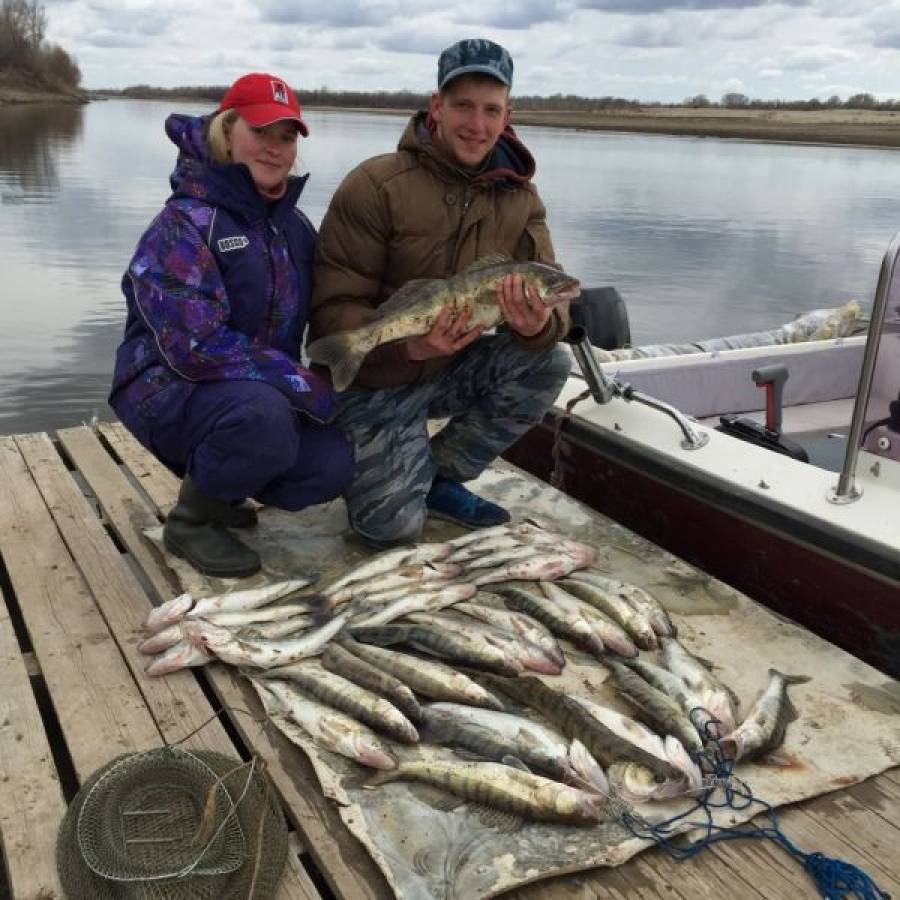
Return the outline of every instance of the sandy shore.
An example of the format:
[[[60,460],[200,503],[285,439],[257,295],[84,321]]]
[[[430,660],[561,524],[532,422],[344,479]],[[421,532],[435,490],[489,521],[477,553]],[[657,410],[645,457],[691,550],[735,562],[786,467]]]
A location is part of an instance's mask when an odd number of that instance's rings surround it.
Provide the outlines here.
[[[542,111],[516,110],[514,105],[513,125],[536,125],[565,128],[775,141],[893,147],[900,147],[900,112],[868,110],[829,110],[807,111],[670,108],[641,108],[618,111],[585,112],[581,111]],[[413,112],[370,108],[355,111],[380,114],[408,116]],[[322,109],[347,110],[335,107],[317,107]]]
[[[900,112],[868,110],[829,110],[807,111],[665,108],[594,113],[514,111],[514,122],[591,130],[604,130],[745,139],[900,147]]]

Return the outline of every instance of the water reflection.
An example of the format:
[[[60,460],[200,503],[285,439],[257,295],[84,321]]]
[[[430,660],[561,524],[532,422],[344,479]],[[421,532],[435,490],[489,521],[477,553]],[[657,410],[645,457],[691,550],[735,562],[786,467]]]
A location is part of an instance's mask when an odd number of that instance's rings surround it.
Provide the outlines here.
[[[818,147],[525,128],[519,132],[538,160],[537,184],[544,200],[559,260],[588,286],[616,285],[628,305],[634,339],[642,344],[689,340],[776,327],[800,312],[857,299],[869,305],[881,257],[900,220],[894,197],[900,195],[900,168],[896,151],[841,147]],[[105,396],[126,312],[118,283],[139,236],[164,203],[176,150],[164,135],[163,122],[170,112],[208,113],[206,105],[114,100],[81,106],[0,107],[0,284],[0,433],[61,427],[110,414]],[[312,173],[300,203],[317,225],[338,182],[360,160],[395,148],[407,121],[399,116],[309,110],[310,138],[301,144],[302,167]]]
[[[79,105],[52,106],[36,105],[4,107],[0,132],[0,181],[3,203],[23,202],[35,196],[42,198],[59,187],[58,159],[60,148],[79,139],[83,128],[83,108]]]

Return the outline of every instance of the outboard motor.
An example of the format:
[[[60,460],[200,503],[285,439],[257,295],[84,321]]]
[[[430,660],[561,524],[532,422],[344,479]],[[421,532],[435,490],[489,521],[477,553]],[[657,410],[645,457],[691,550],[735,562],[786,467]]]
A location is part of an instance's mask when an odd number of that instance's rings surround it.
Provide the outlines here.
[[[772,365],[752,371],[753,382],[766,391],[766,421],[763,425],[748,417],[730,414],[720,416],[720,423],[716,430],[785,455],[802,462],[809,462],[808,452],[800,445],[782,435],[783,388],[788,378],[788,370],[782,365]]]
[[[592,346],[607,350],[619,349],[630,345],[631,340],[629,319],[625,304],[616,288],[609,286],[583,289],[578,299],[571,304],[570,311],[573,325],[581,326],[587,335]]]

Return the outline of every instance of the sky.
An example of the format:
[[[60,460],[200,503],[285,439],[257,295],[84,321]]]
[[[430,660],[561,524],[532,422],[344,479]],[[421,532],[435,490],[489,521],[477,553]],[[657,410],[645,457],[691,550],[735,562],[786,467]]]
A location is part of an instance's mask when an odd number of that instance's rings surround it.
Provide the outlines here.
[[[218,0],[213,4],[199,0],[45,0],[48,38],[76,56],[86,88],[119,88],[136,84],[162,86],[226,84],[248,71],[270,71],[302,89],[427,91],[433,89],[439,51],[463,37],[487,37],[506,46],[515,61],[513,94],[615,96],[644,101],[678,102],[700,93],[714,100],[731,91],[762,99],[809,99],[868,92],[880,99],[900,98],[900,0],[593,0],[481,0],[453,5],[424,0]]]

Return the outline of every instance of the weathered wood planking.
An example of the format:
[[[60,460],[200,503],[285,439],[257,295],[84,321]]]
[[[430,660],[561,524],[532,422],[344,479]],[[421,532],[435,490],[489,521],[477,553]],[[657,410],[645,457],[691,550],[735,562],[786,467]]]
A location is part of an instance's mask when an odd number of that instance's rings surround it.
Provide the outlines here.
[[[41,897],[50,900],[63,897],[56,870],[54,849],[56,829],[66,809],[48,742],[23,659],[6,606],[0,606],[0,828],[5,868],[15,897],[31,900]],[[5,488],[0,480],[0,497]]]
[[[66,546],[26,462],[12,438],[0,440],[0,478],[5,488],[0,500],[0,520],[6,524],[0,533],[0,549],[35,655],[45,679],[78,777],[82,780],[119,753],[160,745],[161,736],[92,596]],[[42,472],[40,477],[52,498],[71,478],[61,465],[60,472]],[[53,511],[62,519],[79,515],[59,505]]]
[[[262,731],[257,723],[265,718],[253,690],[225,667],[213,666],[204,673],[224,707],[251,710],[254,719],[238,714],[231,715],[233,724],[245,742],[267,762],[269,772],[285,803],[289,818],[302,836],[305,845],[332,889],[342,898],[388,898],[392,893],[383,876],[366,851],[344,826],[332,803],[323,797],[313,770],[302,753],[273,728]],[[102,430],[117,454],[136,476],[154,506],[150,513],[165,513],[175,501],[179,482],[118,426],[104,426]],[[129,527],[129,521],[120,522],[120,511],[146,502],[123,475],[119,482],[107,471],[101,479],[94,480],[105,471],[100,459],[91,451],[92,462],[89,471],[82,470],[116,534],[130,552],[135,544],[146,544],[146,539]],[[100,444],[88,429],[72,429],[59,433],[63,444],[74,460],[86,459],[90,451],[76,443],[93,441],[99,453]],[[152,554],[146,565],[158,568],[164,564]],[[103,453],[109,466],[116,468],[109,454]],[[168,681],[172,676],[161,679],[144,679],[145,682]],[[193,673],[182,673],[193,679]]]
[[[744,841],[718,845],[693,860],[677,863],[659,851],[650,851],[616,869],[600,870],[546,880],[509,893],[504,896],[533,900],[554,900],[558,898],[594,898],[610,900],[621,898],[679,898],[687,900],[727,896],[736,900],[816,897],[814,886],[799,864],[780,848],[764,841]],[[900,810],[900,777],[895,770],[843,791],[792,808],[779,810],[779,819],[789,837],[805,851],[815,850],[859,865],[871,873],[885,890],[899,890],[900,831],[895,824]],[[179,481],[147,454],[118,423],[99,426],[105,439],[146,492],[158,514],[166,512],[174,502]],[[303,773],[296,788],[285,791],[283,782],[279,784],[289,805],[297,794],[305,807],[309,801],[302,792],[316,789],[315,775],[303,770],[302,754],[277,736],[272,743],[282,758],[284,773]],[[333,830],[332,839],[344,828],[336,816],[325,816],[317,826]],[[236,693],[244,689],[226,672],[213,670],[218,690],[229,690],[217,683],[227,679]],[[241,701],[258,713],[256,699],[247,692]],[[328,858],[313,853],[324,868],[330,864]],[[340,896],[344,896],[341,883],[336,879],[332,883]],[[358,859],[348,866],[356,876]],[[249,725],[238,718],[234,723],[244,729]]]
[[[125,656],[150,709],[168,743],[179,741],[196,729],[201,728],[185,745],[212,750],[234,756],[236,749],[219,721],[209,721],[214,712],[192,672],[184,671],[162,679],[147,678],[142,672],[147,659],[135,648],[141,634],[141,625],[150,607],[149,599],[120,554],[109,555],[113,545],[97,517],[81,521],[79,528],[71,532],[65,527],[64,533]],[[90,430],[82,427],[60,431],[59,436],[64,449],[88,482],[105,515],[116,523],[116,530],[124,541],[126,534],[142,551],[143,570],[154,587],[162,588],[166,600],[172,590],[136,528],[154,524],[155,520],[143,501]],[[290,859],[290,869],[280,887],[279,898],[319,898],[318,892],[294,854]],[[66,500],[74,506],[88,501],[78,491],[78,496],[69,493]],[[53,466],[53,459],[44,459],[44,465]],[[59,465],[60,456],[49,446]]]

